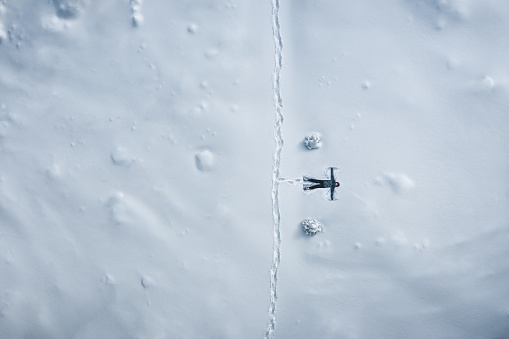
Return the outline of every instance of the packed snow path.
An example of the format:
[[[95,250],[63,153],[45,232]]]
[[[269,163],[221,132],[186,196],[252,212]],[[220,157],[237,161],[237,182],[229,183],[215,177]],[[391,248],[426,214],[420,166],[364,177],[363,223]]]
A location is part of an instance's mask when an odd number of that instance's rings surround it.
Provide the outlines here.
[[[274,151],[272,181],[272,200],[273,222],[273,255],[270,279],[270,293],[269,322],[266,329],[265,338],[269,338],[273,337],[275,325],[275,316],[278,293],[277,295],[277,291],[278,273],[281,255],[280,250],[281,243],[280,222],[279,191],[280,168],[281,154],[283,145],[283,141],[281,129],[283,120],[282,107],[282,100],[280,90],[280,76],[282,65],[282,49],[283,45],[280,31],[279,14],[279,0],[272,0],[272,17],[273,35],[275,47],[275,65],[273,77],[274,97],[276,112],[275,131],[274,129],[276,146]]]

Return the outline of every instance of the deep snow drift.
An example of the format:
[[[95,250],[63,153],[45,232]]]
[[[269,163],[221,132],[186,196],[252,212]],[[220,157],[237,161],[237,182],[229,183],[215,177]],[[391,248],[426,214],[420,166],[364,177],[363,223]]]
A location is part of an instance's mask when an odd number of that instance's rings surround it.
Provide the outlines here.
[[[0,333],[7,338],[204,338],[259,338],[265,335],[280,338],[497,338],[509,336],[509,118],[509,6],[503,2],[474,0],[314,1],[282,1],[279,10],[282,50],[280,81],[282,142],[279,174],[274,177],[275,131],[275,56],[271,1],[196,1],[0,0]],[[340,168],[338,201],[327,201],[321,193],[305,194],[298,179],[305,175],[319,177],[329,165]],[[280,256],[276,306],[271,314],[271,270],[274,266],[274,184],[278,185]],[[321,231],[311,238],[303,232],[302,222],[308,218],[320,222]],[[319,147],[305,148],[304,139],[316,134],[320,139]],[[273,315],[274,332],[265,333]]]

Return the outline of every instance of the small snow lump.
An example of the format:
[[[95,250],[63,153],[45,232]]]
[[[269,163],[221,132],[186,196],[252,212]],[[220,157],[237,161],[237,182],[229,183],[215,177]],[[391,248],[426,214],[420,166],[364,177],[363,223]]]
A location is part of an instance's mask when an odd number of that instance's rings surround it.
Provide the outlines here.
[[[57,16],[63,19],[73,19],[77,17],[82,12],[86,5],[86,0],[53,0],[56,11]]]
[[[305,145],[307,149],[311,150],[313,149],[317,149],[321,147],[321,142],[320,137],[316,134],[312,134],[310,137],[306,136],[304,140],[304,145]]]
[[[142,287],[146,289],[154,286],[154,280],[149,276],[143,276],[141,279],[141,283]]]
[[[195,158],[196,166],[200,171],[209,171],[213,169],[215,161],[215,157],[213,153],[211,151],[207,150],[203,150],[195,154]]]
[[[318,220],[314,219],[308,219],[310,218],[303,220],[302,225],[303,229],[306,234],[312,236],[316,235],[317,233],[322,231],[322,226],[320,222]]]

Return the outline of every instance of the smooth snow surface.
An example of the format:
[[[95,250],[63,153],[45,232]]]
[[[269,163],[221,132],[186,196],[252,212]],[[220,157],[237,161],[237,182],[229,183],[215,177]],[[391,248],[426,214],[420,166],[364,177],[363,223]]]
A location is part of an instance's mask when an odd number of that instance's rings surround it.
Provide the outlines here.
[[[0,338],[262,338],[509,338],[509,38],[509,2],[489,0],[293,1],[31,0],[0,0]],[[331,165],[340,168],[338,201],[327,201],[322,194],[303,194],[302,175],[318,177]],[[308,218],[324,224],[323,231],[310,238],[303,231],[302,221]],[[310,151],[302,144],[305,136],[320,135],[321,147]]]

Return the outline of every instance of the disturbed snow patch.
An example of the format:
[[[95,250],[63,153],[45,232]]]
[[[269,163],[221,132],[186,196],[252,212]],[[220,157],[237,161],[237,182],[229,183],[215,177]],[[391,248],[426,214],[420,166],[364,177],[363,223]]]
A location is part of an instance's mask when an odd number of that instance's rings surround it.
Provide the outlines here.
[[[281,259],[281,217],[279,201],[279,189],[280,173],[281,155],[284,142],[282,132],[282,126],[284,118],[283,113],[283,103],[281,95],[281,82],[282,54],[283,42],[280,30],[279,11],[280,7],[279,0],[272,0],[272,27],[275,49],[275,66],[273,76],[274,104],[276,109],[274,131],[275,141],[276,145],[273,156],[272,187],[272,191],[271,195],[272,201],[273,229],[273,253],[272,264],[270,274],[270,293],[269,320],[265,334],[265,338],[273,338],[274,334],[276,319],[276,307],[278,296],[278,285],[279,267]]]
[[[141,279],[141,285],[146,289],[154,286],[155,284],[155,283],[152,277],[148,276],[143,276]]]

